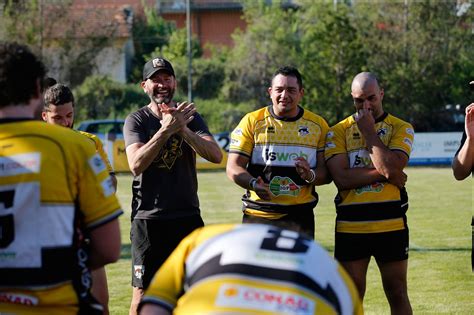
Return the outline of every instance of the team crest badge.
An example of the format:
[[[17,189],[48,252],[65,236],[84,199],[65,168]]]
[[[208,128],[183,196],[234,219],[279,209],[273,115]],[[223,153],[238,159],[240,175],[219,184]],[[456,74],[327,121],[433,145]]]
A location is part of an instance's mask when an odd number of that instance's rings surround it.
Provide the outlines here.
[[[309,128],[306,126],[299,126],[298,128],[298,132],[299,136],[305,136],[309,134]]]

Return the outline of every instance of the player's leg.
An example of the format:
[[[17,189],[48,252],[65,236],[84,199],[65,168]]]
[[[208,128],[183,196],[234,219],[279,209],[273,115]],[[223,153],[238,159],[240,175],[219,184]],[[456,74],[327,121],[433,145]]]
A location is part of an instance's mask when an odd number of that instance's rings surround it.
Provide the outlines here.
[[[160,267],[180,242],[186,236],[197,228],[202,227],[204,223],[200,215],[198,214],[189,216],[165,220],[136,220],[139,222],[132,227],[132,233],[143,235],[146,233],[146,240],[140,236],[134,235],[132,245],[132,259],[134,262],[133,291],[132,302],[130,310],[130,315],[135,314],[144,292],[149,285],[154,275]],[[136,267],[140,269],[139,274],[136,270]]]
[[[129,315],[137,315],[137,312],[138,306],[143,296],[144,292],[143,288],[133,287],[132,288],[132,296],[131,305],[129,311]]]
[[[393,232],[379,233],[377,236],[377,244],[375,256],[381,274],[384,290],[390,306],[392,314],[412,314],[412,311],[408,295],[407,284],[408,250],[409,239],[408,228]]]
[[[134,219],[131,224],[130,238],[131,240],[132,268],[132,296],[129,314],[132,315],[136,315],[138,306],[144,293],[143,277],[148,270],[145,259],[150,252],[151,245],[149,239],[147,224],[147,220]]]
[[[365,293],[366,287],[366,276],[368,267],[370,260],[370,258],[361,259],[352,261],[340,261],[341,265],[344,267],[347,272],[351,277],[358,290],[361,301],[363,301]]]
[[[384,290],[391,308],[391,314],[412,314],[412,310],[408,295],[407,286],[407,271],[408,259],[403,261],[389,262],[382,262],[378,264],[381,273]]]
[[[335,257],[345,269],[352,279],[357,288],[362,302],[364,297],[366,288],[366,276],[371,256],[371,244],[370,235],[362,234],[344,233],[336,232],[335,239]]]

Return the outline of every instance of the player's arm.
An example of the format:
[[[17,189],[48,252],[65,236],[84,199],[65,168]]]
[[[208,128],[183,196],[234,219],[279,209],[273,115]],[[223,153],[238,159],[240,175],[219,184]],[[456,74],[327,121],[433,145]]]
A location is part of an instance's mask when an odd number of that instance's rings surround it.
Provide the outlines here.
[[[403,170],[406,166],[408,162],[408,157],[403,151],[393,151],[386,147],[374,131],[374,132],[369,135],[364,135],[366,142],[367,148],[373,164],[377,171],[391,183],[399,187],[403,187],[406,180],[406,176],[403,172]]]
[[[160,129],[147,143],[138,142],[131,144],[126,147],[126,152],[128,164],[131,171],[134,176],[138,176],[146,169],[147,169],[159,153],[162,148],[166,143],[166,142],[171,135],[165,132]]]
[[[458,180],[463,180],[471,174],[474,164],[474,102],[466,108],[465,125],[465,132],[466,138],[461,148],[458,153],[454,156],[452,164],[453,173],[454,177]]]
[[[331,178],[327,169],[324,159],[324,152],[317,152],[317,165],[315,170],[312,170],[307,160],[303,157],[299,157],[295,159],[295,165],[297,173],[299,174],[301,178],[310,184],[315,185],[321,185],[326,184],[331,182]]]
[[[364,108],[358,111],[356,118],[357,124],[365,140],[367,149],[373,164],[376,170],[391,183],[400,188],[403,187],[406,181],[406,175],[403,171],[408,162],[408,155],[401,151],[392,151],[383,143],[377,134],[375,128],[375,122],[373,117],[369,110]]]
[[[336,154],[327,160],[326,163],[328,169],[336,186],[340,190],[347,190],[369,185],[378,181],[386,181],[386,178],[381,175],[375,168],[350,168],[347,154]]]
[[[97,227],[90,231],[90,253],[89,268],[94,269],[99,268],[107,264],[115,262],[119,259],[121,247],[121,238],[118,218],[116,218],[111,221]]]
[[[219,146],[216,142],[212,136],[206,135],[199,135],[194,132],[187,127],[185,127],[182,133],[184,139],[200,156],[209,161],[213,163],[220,163],[222,160],[222,152]]]
[[[249,161],[249,157],[245,155],[236,153],[229,153],[227,162],[226,171],[227,177],[232,181],[241,187],[248,190],[254,190],[257,195],[261,198],[265,200],[271,200],[271,193],[269,189],[269,185],[263,181],[262,177],[258,177],[252,187],[251,181],[255,178],[248,172],[246,168]]]
[[[324,152],[318,152],[317,155],[317,164],[315,172],[316,178],[315,176],[315,180],[313,183],[316,185],[322,185],[330,183],[332,179],[329,173],[324,157]]]

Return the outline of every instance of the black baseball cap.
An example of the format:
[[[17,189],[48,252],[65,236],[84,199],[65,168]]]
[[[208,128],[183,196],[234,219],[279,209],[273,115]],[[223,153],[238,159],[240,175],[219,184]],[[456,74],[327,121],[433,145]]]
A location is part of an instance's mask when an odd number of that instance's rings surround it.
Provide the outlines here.
[[[167,60],[163,58],[159,57],[160,58],[155,58],[149,61],[144,65],[143,72],[143,80],[145,81],[158,71],[163,70],[174,76],[175,76],[174,70],[170,62]]]

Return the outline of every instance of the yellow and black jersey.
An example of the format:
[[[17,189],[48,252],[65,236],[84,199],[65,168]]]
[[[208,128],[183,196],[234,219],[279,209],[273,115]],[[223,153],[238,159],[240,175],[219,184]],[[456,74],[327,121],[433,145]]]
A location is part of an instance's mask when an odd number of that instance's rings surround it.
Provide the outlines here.
[[[88,250],[84,241],[88,236],[89,231],[117,218],[122,212],[114,193],[114,187],[105,165],[91,142],[78,133],[64,128],[30,120],[0,120],[0,313],[27,314],[77,314],[80,305],[84,305],[89,296],[90,286],[90,274],[87,267],[88,259]]]
[[[273,195],[271,201],[261,200],[254,191],[249,191],[243,198],[245,213],[270,218],[279,218],[284,214],[304,208],[313,209],[318,201],[318,196],[313,186],[303,180],[296,171],[295,158],[304,157],[309,163],[312,169],[317,168],[317,152],[323,152],[326,134],[329,128],[325,120],[321,117],[302,108],[296,117],[289,119],[278,118],[273,112],[272,105],[246,115],[232,133],[229,152],[248,156],[250,160],[246,170],[254,177],[260,176],[268,184]]]
[[[320,246],[310,239],[295,232],[268,225],[254,224],[228,225],[211,225],[196,230],[183,240],[153,278],[151,285],[145,293],[142,303],[155,303],[177,314],[322,314],[362,314],[362,309],[356,288],[343,268]]]
[[[107,171],[108,169],[109,174],[113,174],[115,173],[109,160],[107,155],[104,150],[102,141],[95,135],[87,132],[81,131],[77,131],[81,134],[93,141],[96,148],[97,153],[101,156],[106,165]]]
[[[375,182],[373,184],[349,190],[339,191],[335,199],[337,212],[336,227],[336,232],[355,233],[374,233],[401,230],[406,228],[406,221],[405,214],[408,208],[408,197],[405,189],[401,189],[387,182]],[[325,154],[326,161],[338,154],[346,154],[351,168],[362,167],[374,168],[363,137],[352,115],[331,128],[327,135]],[[389,114],[385,113],[381,118],[377,119],[375,126],[378,135],[385,146],[391,150],[398,150],[409,156],[411,152],[414,139],[414,131],[412,126],[408,123]]]

